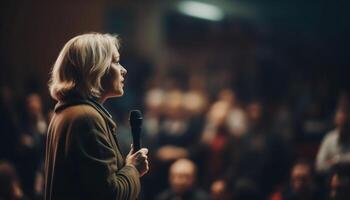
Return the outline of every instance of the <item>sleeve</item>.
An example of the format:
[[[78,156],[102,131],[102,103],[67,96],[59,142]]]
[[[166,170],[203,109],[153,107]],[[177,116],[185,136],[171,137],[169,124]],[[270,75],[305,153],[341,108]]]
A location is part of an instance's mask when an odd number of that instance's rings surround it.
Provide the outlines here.
[[[75,147],[75,151],[77,162],[77,167],[81,184],[84,194],[90,199],[115,199],[119,200],[130,199],[136,199],[140,191],[140,184],[139,173],[135,167],[128,165],[118,169],[117,163],[122,159],[121,154],[116,152],[108,138],[107,132],[99,119],[95,117],[89,117],[88,116],[77,121],[73,129]]]
[[[323,173],[327,171],[331,168],[331,164],[328,162],[329,156],[329,150],[331,147],[330,141],[330,137],[328,136],[326,136],[322,142],[318,152],[317,154],[316,161],[316,169],[319,173]]]

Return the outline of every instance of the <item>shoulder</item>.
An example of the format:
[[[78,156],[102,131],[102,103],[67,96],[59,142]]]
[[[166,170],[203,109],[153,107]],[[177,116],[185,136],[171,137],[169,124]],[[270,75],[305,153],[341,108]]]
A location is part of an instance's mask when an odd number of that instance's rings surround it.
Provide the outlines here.
[[[332,142],[337,141],[339,134],[338,130],[336,129],[335,129],[331,131],[326,134],[323,140],[323,143],[328,143]]]
[[[209,200],[210,198],[209,194],[203,190],[198,188],[196,188],[194,192],[194,197],[192,198],[196,199]]]
[[[66,123],[70,123],[86,125],[94,125],[92,124],[99,125],[103,125],[104,123],[104,119],[102,116],[96,109],[89,105],[85,104],[79,104],[81,105],[77,105],[71,106],[57,113],[57,116],[62,119],[62,121]]]
[[[102,118],[101,114],[94,108],[92,106],[85,104],[80,104],[82,105],[77,105],[71,106],[62,111],[62,114],[64,114],[73,118],[84,118],[88,119],[90,118],[95,119]]]
[[[166,189],[166,190],[157,195],[155,199],[158,200],[166,200],[170,199],[174,196],[173,191],[172,193],[170,189]]]

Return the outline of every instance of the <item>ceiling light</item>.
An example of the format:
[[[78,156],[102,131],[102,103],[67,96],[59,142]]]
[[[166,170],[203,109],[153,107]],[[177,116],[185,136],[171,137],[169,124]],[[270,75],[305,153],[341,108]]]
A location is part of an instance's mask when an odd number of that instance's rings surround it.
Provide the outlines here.
[[[219,21],[223,19],[224,15],[223,11],[218,7],[214,5],[206,3],[199,2],[193,1],[185,1],[178,4],[178,8],[180,12],[186,15],[198,18],[214,21]]]

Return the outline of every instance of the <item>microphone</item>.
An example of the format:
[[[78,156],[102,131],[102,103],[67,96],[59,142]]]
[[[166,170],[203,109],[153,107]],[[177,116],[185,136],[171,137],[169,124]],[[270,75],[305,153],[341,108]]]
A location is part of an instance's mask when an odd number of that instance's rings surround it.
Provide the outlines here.
[[[141,112],[138,110],[132,110],[131,112],[130,110],[129,121],[130,125],[132,134],[133,142],[134,153],[140,149],[140,138],[142,122],[143,118]]]

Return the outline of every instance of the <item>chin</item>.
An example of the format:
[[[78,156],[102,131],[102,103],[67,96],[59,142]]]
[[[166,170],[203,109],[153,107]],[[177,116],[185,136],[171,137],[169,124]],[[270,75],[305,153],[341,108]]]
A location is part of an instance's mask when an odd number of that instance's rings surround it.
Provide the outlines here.
[[[124,95],[124,92],[121,93],[117,95],[116,96],[116,97],[120,97]]]
[[[120,91],[110,92],[108,96],[107,94],[108,98],[120,97],[124,95],[124,91],[122,90]]]
[[[124,90],[117,90],[119,91],[115,92],[114,96],[117,97],[123,96],[124,94]]]

